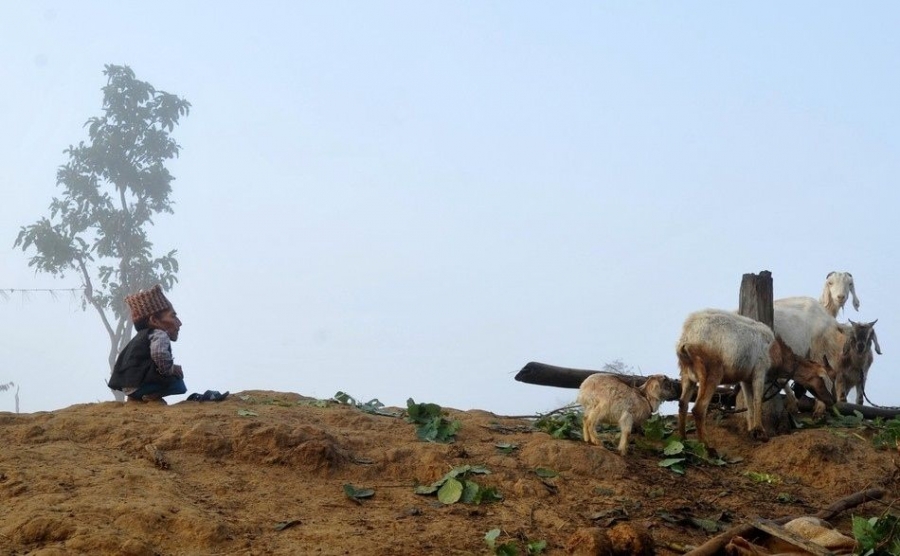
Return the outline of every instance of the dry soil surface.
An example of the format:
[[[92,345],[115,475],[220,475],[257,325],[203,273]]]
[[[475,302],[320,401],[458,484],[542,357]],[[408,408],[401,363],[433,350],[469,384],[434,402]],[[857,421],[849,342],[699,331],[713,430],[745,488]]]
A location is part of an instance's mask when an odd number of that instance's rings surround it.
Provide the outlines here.
[[[167,406],[112,402],[78,405],[56,411],[27,414],[0,413],[0,555],[100,555],[489,554],[484,534],[498,527],[502,532],[497,543],[513,542],[523,549],[529,541],[546,541],[545,554],[585,553],[585,531],[624,522],[649,533],[658,554],[675,554],[716,534],[702,527],[712,521],[725,528],[752,518],[812,514],[840,498],[871,486],[887,489],[884,499],[855,508],[856,515],[877,516],[900,498],[898,450],[874,450],[866,430],[811,429],[776,437],[765,443],[751,442],[735,416],[710,426],[712,443],[731,464],[688,468],[683,476],[661,467],[659,451],[633,444],[627,459],[607,448],[556,438],[534,429],[532,420],[500,417],[484,411],[444,411],[462,425],[452,445],[418,441],[414,425],[400,418],[365,413],[354,406],[321,402],[290,393],[251,391],[232,395],[223,402],[183,402]],[[494,503],[444,505],[433,495],[416,494],[415,485],[434,483],[455,466],[483,466],[491,473],[472,477],[484,487],[494,487],[503,499]],[[343,487],[374,490],[370,498],[351,500]],[[850,532],[850,511],[832,523],[843,531]],[[765,474],[772,482],[754,480],[748,472]],[[517,446],[507,454],[496,445]],[[559,473],[549,477],[538,468]]]

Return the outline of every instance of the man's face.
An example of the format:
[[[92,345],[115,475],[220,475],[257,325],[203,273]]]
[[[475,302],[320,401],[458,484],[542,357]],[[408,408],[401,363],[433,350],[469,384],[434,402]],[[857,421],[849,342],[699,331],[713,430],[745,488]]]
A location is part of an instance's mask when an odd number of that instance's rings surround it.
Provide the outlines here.
[[[159,329],[165,331],[168,335],[171,341],[177,341],[180,328],[182,323],[174,309],[167,309],[157,315],[155,315],[150,317],[150,323],[153,328]]]

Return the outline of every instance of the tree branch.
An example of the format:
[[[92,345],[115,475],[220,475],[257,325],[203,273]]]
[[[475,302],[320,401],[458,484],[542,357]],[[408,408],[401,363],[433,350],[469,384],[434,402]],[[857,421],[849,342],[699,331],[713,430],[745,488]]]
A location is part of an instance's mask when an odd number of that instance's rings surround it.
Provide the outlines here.
[[[79,255],[76,259],[78,263],[78,269],[81,271],[85,286],[85,290],[84,294],[90,303],[97,311],[110,338],[111,343],[115,344],[115,337],[114,332],[102,305],[96,300],[93,294],[93,286],[90,275],[82,258]]]

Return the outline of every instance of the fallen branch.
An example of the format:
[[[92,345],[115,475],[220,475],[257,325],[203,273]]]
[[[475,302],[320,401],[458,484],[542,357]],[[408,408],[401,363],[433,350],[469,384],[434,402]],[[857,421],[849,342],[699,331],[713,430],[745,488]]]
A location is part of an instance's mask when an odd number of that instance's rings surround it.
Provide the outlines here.
[[[648,377],[622,374],[603,371],[578,369],[562,367],[536,362],[528,362],[515,376],[515,381],[538,385],[577,389],[586,378],[593,374],[605,374],[615,376],[632,387],[639,387],[645,383]],[[713,403],[726,405],[730,407],[734,407],[735,392],[733,388],[728,386],[719,386],[713,399]],[[680,380],[672,379],[676,385],[676,389],[680,391]],[[664,401],[673,401],[677,398]]]
[[[895,408],[873,407],[844,402],[839,402],[834,406],[840,414],[850,416],[854,415],[854,412],[859,412],[865,419],[874,419],[878,417],[889,419],[900,416],[900,409]],[[812,412],[814,406],[815,400],[808,397],[798,398],[798,406],[801,411],[806,412]]]
[[[613,375],[633,387],[641,386],[646,380],[645,376],[627,375],[603,371],[569,368],[557,366],[536,362],[528,362],[514,377],[516,381],[538,385],[577,389],[588,376],[599,373]],[[873,407],[842,402],[835,405],[840,414],[851,416],[857,411],[867,419],[872,419],[880,417],[889,419],[900,416],[900,409],[895,408]],[[712,403],[734,408],[736,399],[736,393],[733,387],[719,385]],[[815,400],[809,397],[799,397],[798,406],[802,412],[809,413],[813,411]],[[680,380],[672,379],[677,383],[680,390]]]
[[[876,488],[861,491],[837,501],[813,516],[822,520],[829,521],[842,512],[871,500],[877,500],[883,497],[885,493],[883,489]],[[750,523],[736,526],[716,536],[689,552],[684,556],[712,556],[720,552],[733,537],[750,535],[756,527]],[[777,524],[782,525],[800,516],[790,516],[771,520]]]
[[[537,362],[528,362],[515,376],[516,381],[532,384],[565,388],[579,388],[582,382],[590,375],[600,373],[600,371],[577,369],[555,366]],[[646,380],[642,378],[639,385]]]

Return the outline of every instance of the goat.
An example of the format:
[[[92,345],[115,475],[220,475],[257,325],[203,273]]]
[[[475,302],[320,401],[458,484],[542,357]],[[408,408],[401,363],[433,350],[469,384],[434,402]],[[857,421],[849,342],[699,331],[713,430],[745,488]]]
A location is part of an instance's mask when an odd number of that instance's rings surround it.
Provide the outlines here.
[[[772,382],[779,386],[784,392],[788,411],[794,414],[798,413],[798,404],[793,390],[786,383],[791,380],[812,392],[814,396],[828,406],[832,405],[836,401],[835,370],[831,367],[827,358],[823,358],[823,364],[796,355],[780,336],[775,336],[777,350],[772,351],[773,359],[773,366],[767,376],[767,382]]]
[[[600,441],[597,436],[596,427],[599,422],[618,423],[621,433],[618,450],[623,457],[627,454],[629,435],[635,425],[640,426],[657,410],[661,402],[678,396],[674,381],[663,375],[652,375],[639,387],[632,387],[614,375],[599,373],[594,373],[583,381],[580,387],[577,399],[584,409],[583,420],[583,439],[587,442],[600,446]]]
[[[768,436],[762,425],[761,416],[764,386],[770,373],[772,379],[789,377],[806,385],[829,404],[834,402],[826,367],[798,356],[764,324],[732,312],[713,309],[707,309],[690,314],[685,321],[676,349],[680,370],[682,391],[679,401],[679,432],[682,438],[686,438],[686,416],[688,403],[695,393],[696,399],[692,410],[699,439],[706,444],[705,420],[708,406],[718,385],[740,383],[747,407],[747,425],[752,437],[763,440]]]
[[[846,401],[848,392],[852,388],[856,388],[856,404],[862,405],[865,397],[865,385],[868,371],[874,359],[872,351],[873,345],[876,354],[882,354],[874,329],[877,320],[867,323],[857,323],[850,320],[851,329],[844,344],[841,366],[843,372],[839,373],[836,388],[836,394],[838,401]]]
[[[841,376],[851,371],[847,367],[850,361],[844,354],[844,348],[850,332],[849,326],[839,324],[820,303],[812,298],[794,297],[774,301],[774,331],[794,353],[815,361],[827,360],[835,364],[835,390]],[[814,410],[814,416],[818,417],[824,414],[827,405],[817,401]]]
[[[832,317],[836,317],[838,312],[843,308],[847,300],[848,294],[852,295],[854,309],[858,311],[860,303],[855,291],[855,287],[852,275],[848,272],[842,272],[832,271],[827,275],[823,290],[819,300],[821,304]]]

